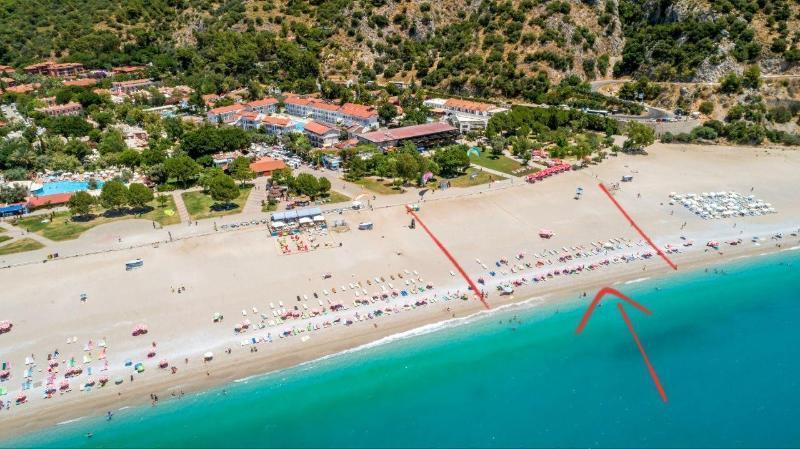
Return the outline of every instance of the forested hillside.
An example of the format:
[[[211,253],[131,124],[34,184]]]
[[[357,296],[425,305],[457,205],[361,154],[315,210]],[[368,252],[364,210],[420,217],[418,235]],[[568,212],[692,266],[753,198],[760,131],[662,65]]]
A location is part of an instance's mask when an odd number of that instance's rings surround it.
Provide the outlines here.
[[[359,0],[7,0],[0,0],[0,64],[22,65],[46,58],[81,62],[90,67],[151,63],[154,76],[174,76],[204,91],[222,90],[256,81],[299,91],[310,91],[326,80],[402,80],[454,93],[539,100],[549,84],[574,73],[586,79],[644,75],[657,80],[716,80],[729,71],[740,71],[748,64],[759,63],[766,74],[797,70],[800,57],[800,3],[796,0],[584,0],[458,0],[423,1]]]

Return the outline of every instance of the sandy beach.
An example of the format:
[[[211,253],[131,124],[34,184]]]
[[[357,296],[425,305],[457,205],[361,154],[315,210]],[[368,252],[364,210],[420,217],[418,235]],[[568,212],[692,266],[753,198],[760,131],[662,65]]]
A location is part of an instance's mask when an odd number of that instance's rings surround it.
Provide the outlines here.
[[[112,251],[44,263],[29,263],[33,255],[4,256],[2,266],[21,264],[0,270],[0,284],[4,289],[0,319],[13,321],[13,331],[0,335],[0,361],[11,363],[11,378],[0,385],[9,391],[2,401],[13,401],[21,391],[25,368],[31,367],[27,403],[0,410],[0,438],[26,433],[82,416],[101,415],[124,406],[151,402],[151,393],[163,400],[245,377],[285,368],[437,322],[463,318],[485,310],[480,301],[456,297],[467,292],[466,285],[445,256],[420,227],[409,229],[410,219],[400,201],[385,200],[381,207],[341,215],[352,224],[368,220],[374,223],[374,231],[352,231],[318,238],[331,244],[307,253],[284,255],[263,226],[129,249],[116,247],[110,231],[98,228],[67,245]],[[796,247],[800,213],[795,191],[800,184],[800,155],[797,151],[657,144],[647,156],[619,156],[579,172],[562,174],[531,185],[518,180],[501,188],[482,186],[459,195],[455,191],[427,194],[418,214],[475,280],[482,279],[492,309],[523,301],[574,301],[585,292],[589,301],[599,287],[676,273],[647,245],[596,184],[615,185],[624,174],[634,176],[633,182],[619,184],[612,194],[661,249],[674,248],[668,256],[678,265],[678,273],[730,260]],[[771,203],[777,214],[703,220],[679,204],[669,205],[669,194],[732,191]],[[57,390],[72,358],[83,373],[69,380],[69,390],[44,398],[49,355],[57,349],[59,366],[53,376]],[[145,242],[163,238],[148,226],[126,228],[125,242]],[[105,387],[79,388],[90,377],[112,379]],[[146,261],[143,268],[125,272],[125,262],[138,257]],[[501,295],[496,286],[519,282],[512,295]],[[138,375],[125,361],[142,362],[146,370]],[[146,324],[148,334],[132,337],[133,327]],[[543,227],[556,233],[550,240],[538,237]],[[300,315],[282,322],[274,315],[288,312]],[[247,331],[235,333],[234,326],[250,321]],[[721,242],[718,250],[705,246],[711,239]],[[584,190],[581,200],[572,199],[578,186]],[[178,371],[157,367],[162,359]],[[213,361],[203,362],[205,352],[214,352]],[[212,322],[215,312],[224,315],[222,322]],[[325,312],[309,317],[316,308]],[[36,363],[26,366],[26,356]]]

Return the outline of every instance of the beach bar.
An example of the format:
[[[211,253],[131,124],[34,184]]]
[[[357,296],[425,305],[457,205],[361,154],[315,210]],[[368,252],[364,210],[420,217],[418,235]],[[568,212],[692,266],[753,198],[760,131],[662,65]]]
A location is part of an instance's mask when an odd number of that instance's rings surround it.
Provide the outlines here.
[[[319,207],[306,208],[276,212],[271,215],[270,226],[275,236],[279,232],[287,231],[291,232],[299,227],[310,226],[319,226],[323,228],[327,227],[326,221]]]

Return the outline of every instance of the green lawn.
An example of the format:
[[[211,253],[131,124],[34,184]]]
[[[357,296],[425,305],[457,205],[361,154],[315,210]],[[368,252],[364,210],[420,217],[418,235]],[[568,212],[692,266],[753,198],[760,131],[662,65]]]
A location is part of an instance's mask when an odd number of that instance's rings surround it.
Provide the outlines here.
[[[470,158],[471,163],[504,173],[511,175],[520,176],[533,172],[534,170],[529,168],[522,170],[523,168],[522,164],[513,159],[510,158],[503,155],[499,156],[494,156],[488,152],[483,152],[479,156],[471,155]]]
[[[145,213],[139,214],[130,213],[119,215],[106,215],[106,210],[96,210],[94,218],[87,220],[73,220],[69,211],[57,212],[52,215],[44,214],[26,217],[19,220],[17,225],[25,229],[29,232],[35,232],[51,240],[58,241],[69,240],[77,238],[84,232],[96,226],[116,221],[128,219],[142,219],[155,221],[163,226],[180,223],[180,218],[176,210],[173,198],[168,194],[166,206],[162,209],[156,200],[148,204],[150,210]],[[172,210],[172,216],[167,212]]]
[[[12,237],[4,235],[0,235],[0,243],[2,243],[4,242],[12,239]]]
[[[339,192],[331,190],[328,197],[328,203],[332,204],[345,202],[349,202],[352,198],[348,196]]]
[[[44,247],[43,244],[35,240],[28,238],[22,238],[6,245],[0,246],[0,255],[6,255],[23,252],[37,250]]]
[[[219,207],[209,194],[199,191],[185,192],[181,195],[188,212],[193,220],[222,216],[233,214],[240,213],[253,186],[249,185],[244,187],[240,187],[240,192],[239,197],[232,201],[232,205],[236,207],[225,208]]]
[[[473,168],[469,168],[466,174],[449,180],[451,187],[470,187],[488,183],[492,181],[497,181],[506,179],[506,178]],[[478,174],[473,177],[472,174]]]
[[[402,188],[395,188],[390,180],[386,180],[384,179],[380,181],[376,178],[362,178],[362,179],[355,181],[355,183],[375,193],[384,195],[397,194],[403,193]]]

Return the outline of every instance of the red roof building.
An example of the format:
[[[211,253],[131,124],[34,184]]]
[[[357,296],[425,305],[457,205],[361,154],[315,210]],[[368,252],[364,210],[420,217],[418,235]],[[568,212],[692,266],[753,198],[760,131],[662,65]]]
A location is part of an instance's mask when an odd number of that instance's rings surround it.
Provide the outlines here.
[[[391,129],[383,129],[363,134],[359,134],[357,137],[360,142],[373,144],[383,149],[391,147],[401,147],[407,140],[413,143],[418,147],[427,148],[453,142],[458,135],[458,130],[447,123],[437,122]]]
[[[24,84],[15,86],[7,87],[5,90],[5,92],[15,93],[22,94],[31,92],[36,90],[40,87],[40,83],[33,83],[29,84]]]
[[[36,111],[40,112],[46,115],[51,117],[64,116],[72,116],[79,115],[83,109],[81,104],[76,102],[70,102],[65,104],[59,105],[54,105],[42,108],[37,108]]]
[[[83,65],[79,63],[57,63],[53,61],[44,62],[30,65],[24,68],[25,71],[30,74],[36,74],[55,77],[69,77],[76,76],[86,71]]]
[[[36,197],[31,197],[28,199],[27,206],[30,210],[42,207],[46,207],[60,205],[65,204],[69,201],[73,194],[72,192],[68,193],[64,193],[40,196]]]
[[[279,170],[286,168],[286,165],[283,161],[270,158],[263,158],[250,163],[250,169],[257,174],[255,176],[271,176],[274,171]]]
[[[318,147],[330,147],[338,142],[339,132],[338,130],[313,121],[310,121],[304,124],[304,133],[309,139],[313,146]]]
[[[252,111],[263,114],[270,114],[276,112],[277,108],[278,100],[275,98],[267,97],[260,100],[250,101],[252,102],[245,103],[247,110]]]
[[[149,79],[136,79],[134,80],[123,81],[117,82],[112,82],[111,92],[116,95],[125,94],[130,94],[142,90],[146,89],[154,85],[153,81]]]
[[[122,66],[118,67],[112,67],[112,74],[129,74],[141,72],[145,70],[145,66]]]

